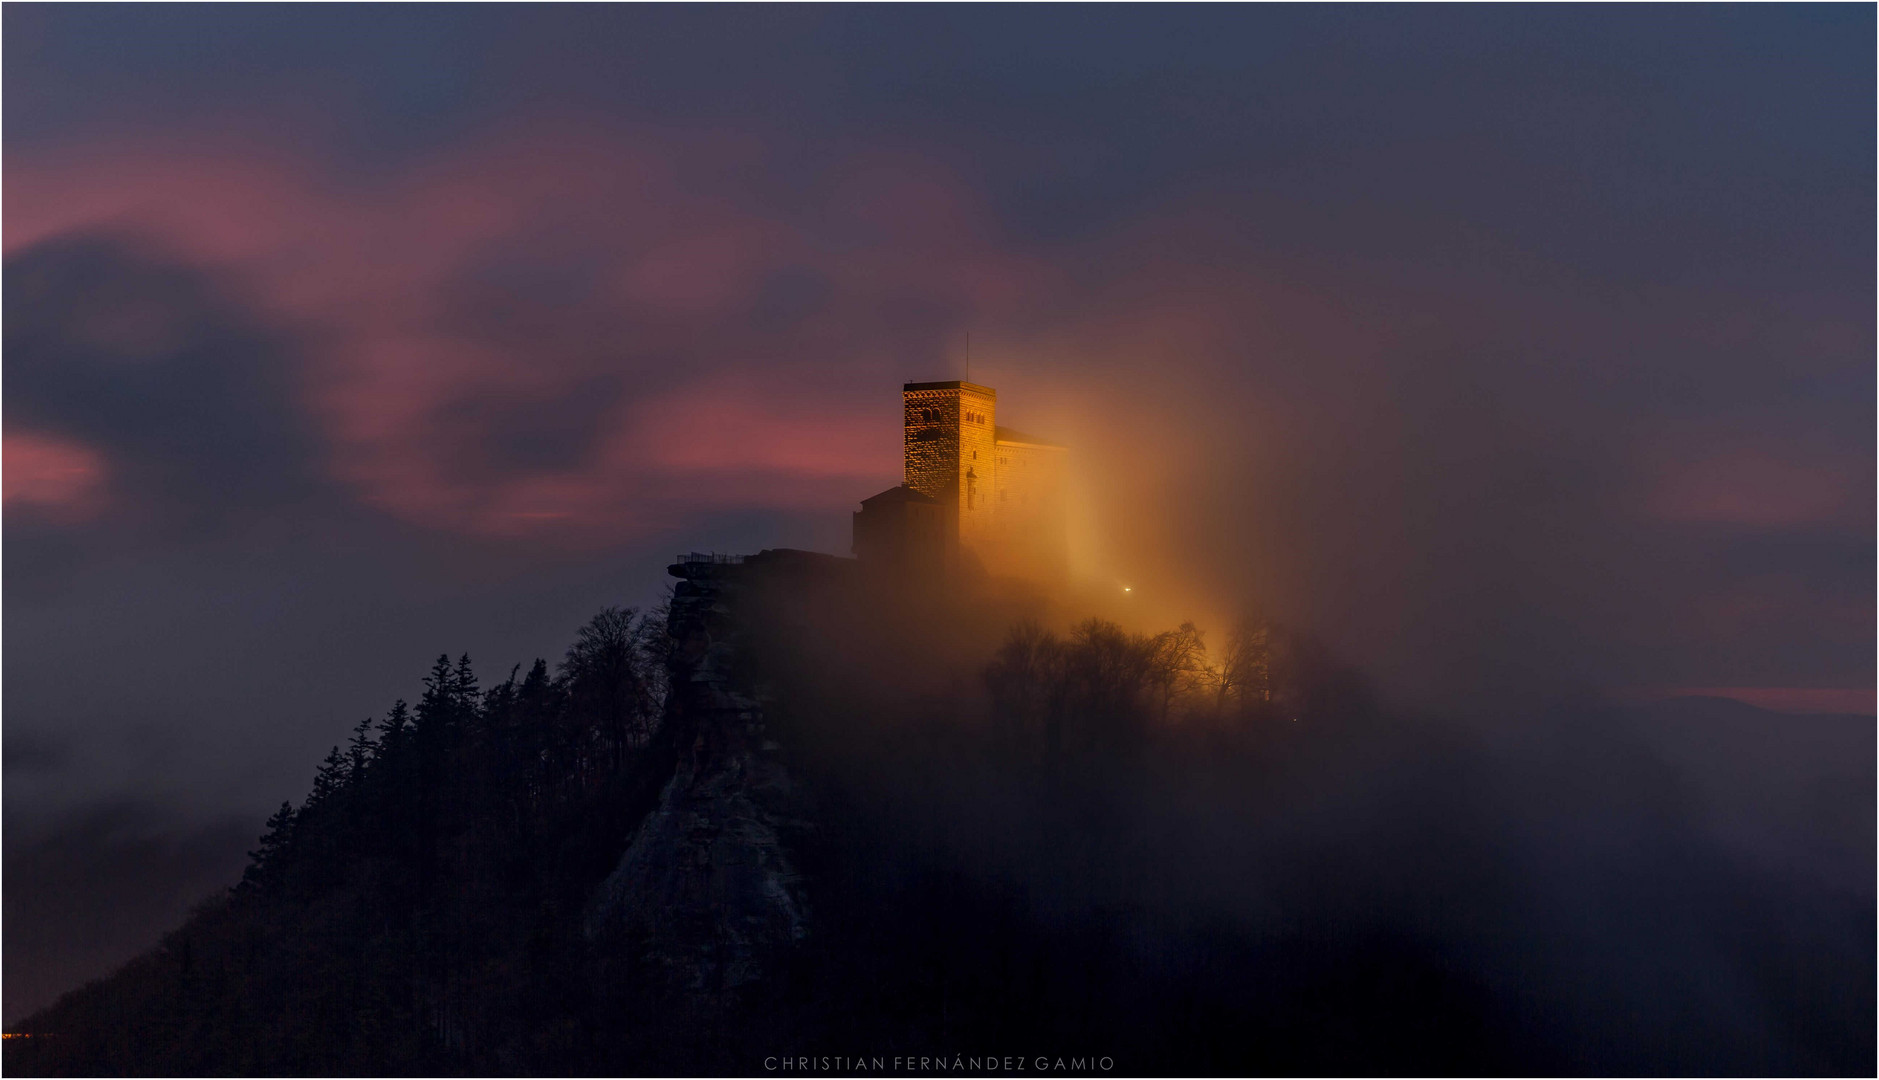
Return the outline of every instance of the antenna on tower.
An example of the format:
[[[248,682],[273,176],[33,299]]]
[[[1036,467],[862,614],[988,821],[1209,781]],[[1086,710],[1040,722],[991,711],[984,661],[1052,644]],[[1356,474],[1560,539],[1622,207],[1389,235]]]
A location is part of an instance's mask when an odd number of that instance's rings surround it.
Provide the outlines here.
[[[964,381],[971,382],[970,360],[971,356],[970,347],[970,334],[967,330],[965,337],[965,370]]]

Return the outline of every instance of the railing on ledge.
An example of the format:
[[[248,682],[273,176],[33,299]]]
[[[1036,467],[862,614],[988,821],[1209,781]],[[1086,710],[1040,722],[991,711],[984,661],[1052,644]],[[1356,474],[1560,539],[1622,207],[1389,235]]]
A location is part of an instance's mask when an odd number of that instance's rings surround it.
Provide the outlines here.
[[[712,552],[690,552],[678,555],[676,562],[680,564],[706,564],[735,565],[744,563],[744,556],[740,555]]]

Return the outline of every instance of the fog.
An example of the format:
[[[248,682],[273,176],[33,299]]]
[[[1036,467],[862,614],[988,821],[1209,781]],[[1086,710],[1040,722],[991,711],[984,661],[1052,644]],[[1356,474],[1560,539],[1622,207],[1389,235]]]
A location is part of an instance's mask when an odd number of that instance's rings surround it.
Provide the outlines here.
[[[1090,664],[1124,663],[1063,626],[1038,694],[1001,692],[997,627],[1054,606],[996,586],[936,596],[871,584],[864,597],[785,577],[751,612],[753,673],[814,819],[801,840],[819,929],[809,969],[748,1022],[818,1053],[871,1045],[1062,1046],[1205,1071],[1252,1060],[1279,1071],[1523,1071],[1549,1073],[1861,1072],[1871,1059],[1874,731],[1864,716],[1782,717],[1723,699],[1692,698],[1624,709],[1591,696],[1535,690],[1438,712],[1409,707],[1309,640],[1273,654],[1272,701],[1229,704],[1203,670],[1167,705],[1126,674],[1094,675]]]
[[[1567,1013],[1601,1000],[1584,987],[1700,985],[1689,1042],[1738,1020],[1771,1071],[1813,1069],[1833,1042],[1778,1018],[1742,933],[1842,926],[1843,905],[1866,905],[1853,952],[1870,959],[1871,841],[1845,815],[1870,799],[1873,664],[1872,71],[1869,15],[1744,12],[1599,18],[1568,13],[1014,16],[998,27],[946,12],[734,20],[699,14],[349,16],[9,13],[7,45],[5,724],[9,1019],[121,959],[241,863],[242,843],[356,720],[412,693],[430,656],[467,651],[490,673],[558,651],[595,609],[657,600],[676,550],[847,549],[847,513],[898,478],[898,384],[966,374],[999,390],[999,420],[1074,448],[1076,602],[1145,633],[1194,619],[1215,643],[1249,609],[1310,634],[1370,689],[1374,719],[1348,755],[1312,743],[1275,788],[1221,766],[1140,811],[1175,910],[1241,920],[1342,894],[1394,927],[1420,909],[1496,994],[1519,964],[1494,958],[1506,925],[1544,930],[1504,955],[1536,958]],[[1857,723],[1710,706],[1707,718],[1614,706],[1693,688],[1828,692]],[[1389,867],[1397,827],[1464,848],[1455,866]],[[1453,912],[1484,865],[1495,924]],[[1695,905],[1687,937],[1644,929]]]

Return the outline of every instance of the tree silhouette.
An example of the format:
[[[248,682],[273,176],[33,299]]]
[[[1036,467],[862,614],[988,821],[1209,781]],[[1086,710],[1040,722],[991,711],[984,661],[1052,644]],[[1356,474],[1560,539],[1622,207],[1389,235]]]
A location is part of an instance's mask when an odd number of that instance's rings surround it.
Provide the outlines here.
[[[266,887],[275,876],[279,863],[290,846],[296,814],[291,802],[283,801],[279,809],[266,820],[267,831],[259,838],[258,850],[247,852],[251,863],[244,871],[242,886],[253,889]]]

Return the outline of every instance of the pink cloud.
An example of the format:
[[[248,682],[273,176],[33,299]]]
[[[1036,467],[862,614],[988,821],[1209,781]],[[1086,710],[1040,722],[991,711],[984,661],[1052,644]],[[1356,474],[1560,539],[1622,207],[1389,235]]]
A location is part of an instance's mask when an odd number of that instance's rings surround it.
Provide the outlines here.
[[[675,393],[645,402],[620,451],[622,457],[649,461],[674,474],[750,471],[786,473],[810,477],[850,477],[858,480],[892,472],[899,455],[900,433],[893,414],[883,410],[880,417],[822,410],[815,395],[788,394],[787,389],[747,377],[733,377],[684,387]]]
[[[1659,464],[1647,497],[1649,514],[1663,521],[1778,528],[1831,523],[1845,518],[1852,507],[1856,481],[1850,468],[1842,461],[1801,459],[1793,450],[1786,453],[1743,447],[1727,447],[1694,459],[1681,450]]]
[[[128,235],[235,281],[247,299],[309,346],[297,384],[324,437],[327,471],[375,508],[430,525],[473,532],[607,535],[666,526],[682,506],[829,498],[830,485],[893,472],[891,412],[849,395],[785,402],[757,385],[786,385],[795,374],[859,370],[887,384],[901,329],[878,314],[911,297],[941,310],[1007,312],[1052,286],[1049,270],[1000,246],[985,212],[957,179],[929,162],[878,159],[831,168],[829,185],[803,214],[854,243],[813,243],[802,226],[746,195],[748,175],[763,168],[762,147],[746,138],[610,132],[556,125],[512,126],[367,183],[339,180],[315,154],[255,141],[117,139],[9,163],[5,250],[10,254],[85,229]],[[466,402],[554,402],[602,377],[620,381],[626,391],[581,460],[523,469],[479,469],[466,449],[488,442],[491,411]],[[821,305],[783,330],[753,325],[751,312],[773,274],[815,274],[831,284]],[[530,292],[503,275],[581,266],[591,279]],[[762,373],[756,382],[724,378],[725,369]]]
[[[104,457],[90,448],[73,440],[32,432],[8,431],[0,442],[0,458],[4,463],[4,479],[0,495],[7,509],[26,512],[63,522],[82,521],[94,516],[104,508],[108,474]]]
[[[767,265],[780,261],[775,257],[790,246],[785,230],[759,222],[731,220],[708,232],[666,240],[631,265],[623,276],[623,295],[632,302],[670,310],[706,312],[721,310],[752,291]]]
[[[1798,714],[1873,714],[1879,711],[1879,694],[1872,688],[1761,687],[1685,687],[1639,691],[1631,696],[1645,700],[1662,700],[1681,697],[1710,697],[1725,698],[1774,712]]]

